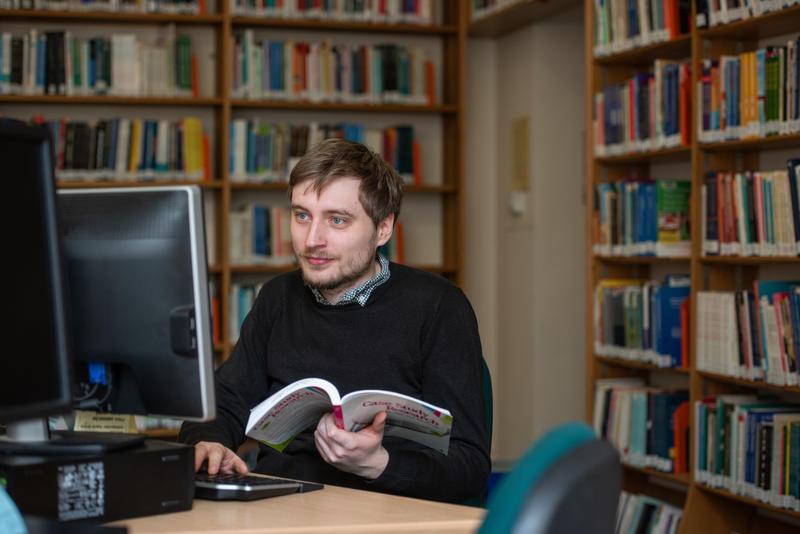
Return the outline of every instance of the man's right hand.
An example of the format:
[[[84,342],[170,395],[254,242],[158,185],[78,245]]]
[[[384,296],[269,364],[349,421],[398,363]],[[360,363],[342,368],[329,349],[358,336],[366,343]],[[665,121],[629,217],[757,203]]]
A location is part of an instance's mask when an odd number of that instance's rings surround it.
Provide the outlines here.
[[[195,444],[195,472],[199,471],[205,463],[205,468],[208,473],[213,475],[219,472],[226,473],[235,473],[244,474],[249,471],[245,463],[237,454],[220,443],[202,441]]]

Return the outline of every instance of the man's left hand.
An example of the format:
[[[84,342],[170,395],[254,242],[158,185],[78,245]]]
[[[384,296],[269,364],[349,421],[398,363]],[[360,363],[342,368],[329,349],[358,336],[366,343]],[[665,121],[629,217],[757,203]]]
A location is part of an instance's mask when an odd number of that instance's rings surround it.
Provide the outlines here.
[[[386,418],[386,412],[380,412],[375,417],[372,423],[356,432],[349,432],[337,427],[333,413],[328,413],[321,418],[314,433],[317,450],[325,461],[340,470],[358,475],[368,479],[375,479],[384,471],[388,463],[389,455],[382,445],[382,441]]]

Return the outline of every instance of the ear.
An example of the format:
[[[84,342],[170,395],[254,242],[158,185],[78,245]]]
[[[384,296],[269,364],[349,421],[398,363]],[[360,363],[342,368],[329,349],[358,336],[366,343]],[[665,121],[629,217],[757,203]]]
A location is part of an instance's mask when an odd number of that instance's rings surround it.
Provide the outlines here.
[[[387,243],[391,237],[393,232],[394,222],[394,214],[391,214],[388,216],[378,224],[377,231],[377,246],[379,247]]]

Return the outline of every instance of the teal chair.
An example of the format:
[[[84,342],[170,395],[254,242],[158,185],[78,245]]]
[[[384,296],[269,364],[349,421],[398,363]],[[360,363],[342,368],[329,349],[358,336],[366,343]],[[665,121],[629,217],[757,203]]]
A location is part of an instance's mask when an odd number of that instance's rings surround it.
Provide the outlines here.
[[[618,499],[621,491],[621,466],[618,452],[607,441],[599,439],[588,425],[581,423],[569,423],[553,429],[535,443],[498,485],[489,498],[487,514],[478,534],[567,534],[577,533],[610,534],[614,532]]]

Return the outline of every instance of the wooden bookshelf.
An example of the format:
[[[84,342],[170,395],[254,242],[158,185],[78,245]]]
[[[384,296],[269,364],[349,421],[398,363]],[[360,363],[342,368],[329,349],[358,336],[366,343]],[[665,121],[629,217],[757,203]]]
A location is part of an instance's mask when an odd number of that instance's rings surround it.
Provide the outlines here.
[[[800,6],[707,29],[697,30],[693,22],[690,34],[675,39],[604,57],[594,57],[594,2],[587,0],[585,4],[585,22],[586,190],[589,195],[596,183],[622,179],[628,174],[648,178],[653,164],[677,163],[689,169],[687,176],[674,176],[691,180],[693,199],[698,199],[706,170],[772,170],[759,167],[759,156],[766,151],[783,151],[800,147],[800,135],[794,134],[711,143],[699,143],[697,133],[697,67],[702,59],[759,48],[759,39],[787,34],[795,37],[800,23]],[[641,153],[596,157],[594,153],[593,94],[605,84],[619,82],[638,70],[644,70],[656,58],[691,60],[692,67],[691,116],[691,141],[689,146]],[[685,491],[664,491],[648,481],[669,478],[638,468],[625,465],[623,478],[625,490],[644,493],[684,508],[679,533],[741,534],[797,532],[800,514],[720,489],[712,488],[694,480],[694,413],[691,409],[689,475],[676,475],[672,482],[683,481]],[[593,208],[591,200],[586,203],[586,379],[586,413],[590,420],[593,412],[594,384],[598,378],[632,376],[652,378],[659,368],[646,364],[596,355],[594,347],[593,290],[602,278],[625,277],[647,278],[655,268],[661,273],[670,268],[665,259],[598,256],[593,251]],[[694,200],[691,204],[692,236],[691,256],[681,259],[691,278],[691,296],[705,290],[739,290],[758,277],[761,267],[800,266],[800,257],[764,257],[703,256],[700,231],[701,203]],[[702,371],[696,368],[696,298],[692,298],[690,315],[689,368],[669,370],[678,375],[677,382],[689,390],[690,405],[707,395],[740,392],[763,393],[797,401],[800,388],[793,386],[779,386]]]
[[[87,25],[120,24],[147,29],[173,23],[181,29],[185,26],[210,28],[215,38],[214,59],[200,67],[213,70],[213,94],[202,98],[22,95],[0,95],[0,114],[30,120],[32,106],[47,105],[39,114],[70,117],[70,110],[105,106],[131,114],[133,109],[149,107],[187,109],[187,115],[199,109],[213,117],[212,123],[204,120],[203,128],[213,139],[211,170],[212,181],[198,183],[207,195],[212,195],[216,214],[214,228],[217,261],[210,269],[220,302],[222,342],[215,345],[218,362],[227,357],[233,345],[229,338],[229,294],[231,285],[241,277],[264,279],[295,268],[291,266],[273,267],[232,265],[229,259],[229,213],[237,195],[286,192],[286,184],[236,183],[229,176],[228,163],[231,150],[228,133],[230,120],[245,113],[267,117],[272,113],[295,114],[291,121],[297,123],[311,122],[316,111],[339,115],[346,122],[352,113],[368,114],[389,124],[401,121],[412,124],[421,118],[430,123],[432,117],[440,123],[441,153],[432,159],[441,163],[431,184],[408,187],[404,207],[424,197],[434,196],[441,206],[440,231],[441,262],[416,266],[461,284],[463,276],[463,213],[464,63],[469,4],[460,0],[436,1],[436,22],[430,25],[394,24],[233,16],[227,0],[218,3],[219,12],[204,15],[28,10],[0,10],[0,30],[7,24],[14,24],[14,31],[46,24],[49,28],[56,24],[67,29]],[[231,94],[232,35],[246,28],[261,30],[305,31],[318,34],[321,41],[332,34],[373,34],[389,41],[430,39],[441,51],[438,61],[437,85],[439,100],[435,105],[366,104],[293,101],[252,100],[233,98]],[[58,186],[68,188],[154,185],[154,182],[126,183],[63,181]],[[414,246],[406,233],[406,249]],[[27,111],[14,112],[24,104]]]

